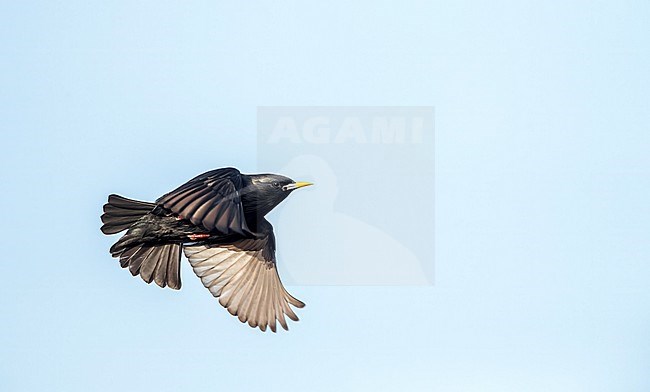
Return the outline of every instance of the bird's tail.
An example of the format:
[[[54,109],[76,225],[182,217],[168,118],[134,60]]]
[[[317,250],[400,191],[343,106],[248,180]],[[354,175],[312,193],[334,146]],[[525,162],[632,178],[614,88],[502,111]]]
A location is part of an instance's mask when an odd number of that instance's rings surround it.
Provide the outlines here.
[[[128,268],[132,275],[140,275],[145,282],[150,283],[154,281],[161,287],[169,287],[173,289],[180,289],[181,285],[180,274],[180,256],[182,244],[178,243],[158,244],[146,244],[141,242],[141,237],[138,233],[137,225],[133,226],[139,219],[153,210],[157,206],[153,203],[139,201],[112,194],[103,208],[104,213],[101,217],[103,224],[101,231],[105,234],[115,234],[128,229],[127,233],[111,247],[110,251],[113,257],[119,257],[122,268]]]
[[[108,197],[108,201],[103,207],[104,214],[100,217],[103,223],[101,230],[104,234],[115,234],[127,229],[143,216],[152,211],[155,207],[155,203],[144,202],[130,199],[117,195],[113,194]]]

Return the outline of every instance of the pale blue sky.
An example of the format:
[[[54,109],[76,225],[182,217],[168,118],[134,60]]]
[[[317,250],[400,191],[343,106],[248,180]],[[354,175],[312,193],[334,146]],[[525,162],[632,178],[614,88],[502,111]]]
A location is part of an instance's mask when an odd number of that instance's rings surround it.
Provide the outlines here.
[[[0,160],[4,222],[0,234],[4,256],[0,303],[0,391],[235,390],[637,391],[650,391],[650,206],[650,45],[648,37],[649,4],[641,1],[579,2],[322,2],[274,1],[255,4],[202,2],[84,2],[5,1],[0,6],[0,123],[3,151]],[[180,293],[148,286],[124,272],[106,251],[114,239],[99,234],[101,206],[110,192],[150,201],[199,172],[231,165],[248,172],[266,171],[256,167],[256,107],[285,105],[436,106],[436,203],[435,286],[426,287],[291,286],[290,291],[308,304],[288,333],[264,334],[241,324],[218,305],[184,264]],[[308,193],[287,201],[294,208],[308,208]],[[283,248],[301,233],[283,232]]]

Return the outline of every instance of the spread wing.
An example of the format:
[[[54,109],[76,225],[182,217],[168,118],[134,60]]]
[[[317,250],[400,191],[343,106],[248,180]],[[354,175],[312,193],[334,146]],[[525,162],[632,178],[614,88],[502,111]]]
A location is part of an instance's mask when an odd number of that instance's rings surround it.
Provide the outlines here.
[[[271,231],[266,237],[259,239],[246,239],[237,241],[227,245],[212,244],[188,246],[183,249],[193,269],[204,285],[232,315],[237,316],[241,322],[246,322],[253,328],[258,327],[264,332],[269,325],[272,331],[276,332],[276,319],[284,329],[289,330],[284,315],[295,321],[299,320],[289,305],[299,308],[304,307],[304,303],[291,296],[282,285],[276,267],[274,238]]]
[[[156,203],[190,221],[194,224],[204,227],[207,231],[216,231],[226,235],[236,233],[242,235],[247,235],[251,234],[246,222],[240,196],[243,185],[242,176],[238,170],[233,168],[225,168],[207,172],[196,177],[172,191],[159,198]]]

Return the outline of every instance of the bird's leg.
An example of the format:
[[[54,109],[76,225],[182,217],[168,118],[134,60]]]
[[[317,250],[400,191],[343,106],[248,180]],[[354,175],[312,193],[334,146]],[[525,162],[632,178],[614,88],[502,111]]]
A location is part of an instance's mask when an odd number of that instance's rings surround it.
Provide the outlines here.
[[[192,242],[200,239],[206,239],[210,237],[210,234],[200,233],[202,234],[189,234],[188,236]]]

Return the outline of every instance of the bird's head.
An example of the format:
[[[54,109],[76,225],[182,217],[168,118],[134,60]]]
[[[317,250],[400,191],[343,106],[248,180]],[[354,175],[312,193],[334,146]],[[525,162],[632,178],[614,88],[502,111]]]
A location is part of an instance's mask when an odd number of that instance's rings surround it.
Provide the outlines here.
[[[247,175],[245,181],[245,190],[242,194],[242,201],[245,211],[256,211],[259,216],[264,216],[280,203],[291,193],[295,190],[304,187],[309,186],[314,184],[307,182],[297,182],[287,177],[274,174],[258,174],[254,175]]]

